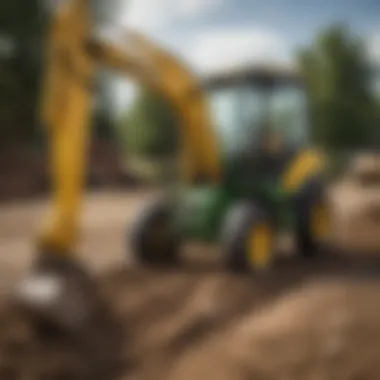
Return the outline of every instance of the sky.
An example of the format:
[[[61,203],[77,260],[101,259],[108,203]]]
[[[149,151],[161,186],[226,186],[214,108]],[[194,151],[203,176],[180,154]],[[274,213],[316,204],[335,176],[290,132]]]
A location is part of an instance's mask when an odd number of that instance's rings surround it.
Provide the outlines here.
[[[180,55],[198,73],[208,73],[224,68],[251,62],[275,62],[287,64],[292,62],[293,53],[300,47],[309,43],[320,29],[334,22],[344,22],[356,32],[363,36],[367,42],[369,55],[372,60],[380,63],[380,0],[170,0],[130,0],[125,2],[117,14],[115,24],[131,27],[143,32],[172,51]],[[114,79],[112,87],[115,98],[115,111],[120,112],[131,97],[131,88],[127,82]]]

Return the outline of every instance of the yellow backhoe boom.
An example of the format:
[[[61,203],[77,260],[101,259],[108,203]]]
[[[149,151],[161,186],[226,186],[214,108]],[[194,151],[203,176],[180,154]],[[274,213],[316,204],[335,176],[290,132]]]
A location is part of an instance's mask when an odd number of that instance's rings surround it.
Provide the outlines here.
[[[196,78],[178,59],[140,34],[130,32],[128,36],[133,42],[132,47],[119,48],[94,37],[92,20],[88,0],[68,0],[55,15],[52,24],[47,58],[46,77],[43,94],[42,109],[42,120],[48,131],[53,187],[53,201],[52,214],[41,237],[40,246],[41,251],[63,254],[71,253],[76,242],[79,229],[79,220],[86,167],[87,148],[90,128],[89,122],[92,106],[94,83],[97,66],[103,65],[116,70],[138,81],[142,85],[157,91],[168,99],[177,111],[179,116],[184,167],[183,171],[184,179],[204,178],[211,181],[218,181],[220,177],[220,160],[217,140],[210,122],[206,99]]]

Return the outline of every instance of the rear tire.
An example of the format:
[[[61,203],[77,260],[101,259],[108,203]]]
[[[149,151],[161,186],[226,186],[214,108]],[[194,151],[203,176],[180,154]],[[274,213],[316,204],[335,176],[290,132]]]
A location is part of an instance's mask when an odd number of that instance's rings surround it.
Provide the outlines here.
[[[168,202],[160,200],[155,202],[147,207],[142,213],[136,222],[131,234],[131,248],[134,261],[140,264],[158,266],[171,266],[179,263],[179,259],[180,239],[172,231],[170,222],[171,218],[170,206]]]
[[[269,215],[264,209],[250,202],[245,202],[233,206],[227,213],[222,231],[221,239],[224,263],[227,270],[235,272],[262,272],[271,268],[274,262],[275,250],[275,235],[274,224]],[[263,232],[264,242],[264,246],[262,251],[255,250],[250,241],[254,232],[259,232],[259,228]]]
[[[324,239],[320,237],[321,233],[317,233],[314,223],[314,219],[316,215],[316,207],[320,208],[323,213],[326,213],[326,220],[325,222],[330,224],[327,228],[331,228],[331,217],[329,214],[329,205],[324,190],[323,182],[312,182],[301,193],[296,202],[296,229],[295,233],[296,247],[296,252],[299,257],[308,259],[316,257],[320,253],[326,248]]]

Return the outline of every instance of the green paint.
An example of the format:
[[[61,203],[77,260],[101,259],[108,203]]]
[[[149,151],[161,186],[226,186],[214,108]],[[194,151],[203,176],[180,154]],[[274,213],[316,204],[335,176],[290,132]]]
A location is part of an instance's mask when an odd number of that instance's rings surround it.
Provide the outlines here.
[[[274,218],[279,230],[293,230],[295,217],[291,194],[286,194],[280,183],[283,174],[290,164],[291,160],[308,145],[309,125],[306,115],[307,105],[298,82],[289,82],[294,88],[283,87],[281,75],[277,79],[276,74],[267,81],[257,82],[257,78],[251,83],[245,76],[244,83],[238,81],[216,85],[216,110],[218,117],[214,120],[223,155],[223,178],[218,185],[196,184],[179,187],[175,190],[175,205],[173,213],[173,226],[185,239],[212,242],[216,242],[220,234],[220,229],[223,224],[225,214],[235,203],[246,200],[256,202],[266,208]],[[284,135],[290,149],[286,149],[277,155],[270,154],[261,150],[262,125],[257,122],[269,117],[269,125]],[[286,99],[295,99],[298,95],[297,102],[288,107],[286,123],[276,107]],[[249,84],[253,84],[253,92],[246,92]],[[253,119],[247,121],[250,114]],[[258,105],[253,103],[259,101]],[[249,101],[253,102],[250,106]]]
[[[177,201],[174,214],[174,223],[175,227],[183,235],[193,240],[214,241],[217,239],[221,221],[229,203],[229,195],[222,186],[195,186],[190,188],[181,189],[177,195]]]

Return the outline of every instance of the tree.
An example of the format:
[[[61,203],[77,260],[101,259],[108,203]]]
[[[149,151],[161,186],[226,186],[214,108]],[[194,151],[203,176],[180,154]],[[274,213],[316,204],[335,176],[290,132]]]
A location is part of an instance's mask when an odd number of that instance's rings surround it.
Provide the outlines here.
[[[98,80],[97,97],[97,103],[93,117],[93,129],[95,137],[98,137],[102,139],[113,140],[116,136],[116,123],[115,118],[112,112],[112,107],[113,97],[112,99],[113,88],[111,82],[112,74],[105,68],[98,71],[97,80]],[[115,24],[122,8],[125,4],[125,0],[92,0],[93,13],[94,21],[99,29],[105,28],[106,29]]]
[[[43,132],[40,128],[39,119],[40,86],[43,73],[43,57],[45,43],[47,39],[48,25],[51,16],[46,1],[36,0],[0,0],[0,142],[7,146],[11,142],[32,142],[39,138]],[[98,26],[106,26],[111,24],[115,19],[124,0],[91,0],[90,3],[93,8],[93,15]],[[98,125],[103,136],[105,124],[111,125],[111,119],[109,115],[107,98],[109,89],[105,80],[100,73],[100,104],[104,105],[94,113],[95,133],[98,133]]]
[[[43,10],[41,0],[1,0],[0,5],[0,121],[0,142],[7,145],[13,141],[32,141],[36,135],[37,128],[38,96],[42,65],[43,39],[47,19],[47,15]]]
[[[377,112],[377,124],[379,128],[380,126],[380,65],[378,65],[374,70],[374,77],[373,82],[374,86],[374,91],[376,99],[377,107],[376,106]]]
[[[92,128],[94,136],[98,138],[105,139],[109,141],[115,139],[115,135],[116,123],[112,114],[112,105],[111,92],[109,86],[109,78],[106,72],[102,71],[98,74],[97,83],[97,93],[95,98],[96,100],[94,110],[92,117]]]
[[[351,148],[368,147],[374,135],[375,117],[375,101],[370,88],[371,76],[365,53],[364,43],[357,37],[352,35],[349,30],[342,25],[334,25],[320,34],[312,46],[301,51],[299,55],[299,62],[309,87],[312,119],[314,123],[314,137],[316,141],[328,147],[343,148]]]
[[[147,91],[141,91],[131,109],[122,119],[120,125],[121,130],[125,143],[126,151],[130,153],[148,158],[167,157],[176,153],[178,141],[178,130],[177,125],[178,121],[175,113],[171,106],[162,97],[155,93]]]

